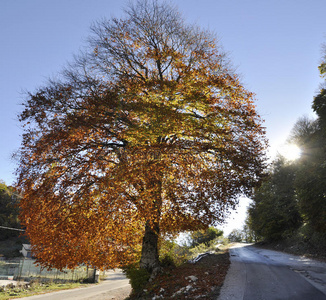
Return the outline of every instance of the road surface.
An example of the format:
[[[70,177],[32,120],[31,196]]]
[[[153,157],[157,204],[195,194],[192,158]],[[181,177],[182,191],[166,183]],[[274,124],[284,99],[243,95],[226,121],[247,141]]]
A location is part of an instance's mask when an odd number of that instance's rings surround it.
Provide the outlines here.
[[[231,265],[220,294],[218,300],[284,300],[326,300],[326,263],[324,263],[298,256],[291,255],[276,251],[262,249],[249,245],[238,245],[230,249]]]
[[[65,290],[39,295],[22,298],[18,299],[27,300],[96,300],[122,300],[129,296],[131,289],[129,282],[121,271],[110,271],[108,277],[102,281],[97,285],[93,285],[90,287],[79,288],[70,290]]]

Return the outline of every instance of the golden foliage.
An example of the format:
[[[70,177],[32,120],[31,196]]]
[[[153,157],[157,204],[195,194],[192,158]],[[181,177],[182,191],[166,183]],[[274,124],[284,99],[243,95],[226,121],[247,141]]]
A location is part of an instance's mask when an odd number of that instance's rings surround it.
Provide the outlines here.
[[[228,209],[235,207],[239,193],[249,193],[260,179],[264,157],[264,130],[253,103],[253,94],[244,89],[237,77],[224,66],[224,57],[209,34],[179,24],[172,13],[164,10],[158,19],[165,22],[159,26],[144,17],[144,7],[139,7],[136,15],[131,9],[129,19],[100,23],[93,30],[97,36],[92,41],[93,49],[87,59],[80,59],[72,70],[66,71],[63,82],[53,82],[29,96],[20,118],[26,127],[21,153],[18,184],[24,196],[21,202],[22,218],[39,262],[48,267],[72,267],[83,262],[98,267],[117,267],[138,259],[145,225],[158,226],[161,234],[203,228],[223,220]]]

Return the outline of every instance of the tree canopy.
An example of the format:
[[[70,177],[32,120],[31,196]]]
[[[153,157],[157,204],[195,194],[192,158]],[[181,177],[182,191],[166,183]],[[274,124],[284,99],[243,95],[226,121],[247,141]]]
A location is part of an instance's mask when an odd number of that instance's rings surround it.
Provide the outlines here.
[[[295,134],[293,137],[297,142],[301,144],[303,154],[301,158],[297,163],[296,182],[296,191],[298,195],[300,209],[305,222],[309,223],[315,231],[324,232],[326,231],[326,188],[325,184],[326,180],[326,138],[324,125],[326,121],[326,115],[317,110],[315,110],[318,116],[317,120],[310,121],[309,123],[303,124],[299,119],[299,124],[308,130],[309,134]],[[323,105],[321,101],[323,91],[314,98],[314,103],[313,108],[317,103],[321,106],[326,104],[326,98]]]
[[[258,236],[262,237],[267,240],[278,240],[292,234],[295,230],[299,228],[302,223],[302,219],[299,210],[297,197],[294,184],[295,178],[295,167],[291,164],[287,162],[282,157],[278,157],[273,163],[269,176],[261,186],[256,190],[253,198],[253,202],[250,206],[249,210],[250,222],[250,226]]]
[[[157,241],[159,235],[203,228],[223,221],[227,211],[235,206],[240,193],[249,193],[260,180],[264,162],[265,135],[261,120],[255,109],[253,94],[245,89],[227,63],[227,58],[210,32],[185,23],[177,9],[165,3],[143,0],[126,8],[124,18],[99,21],[93,25],[87,50],[62,72],[60,76],[27,96],[20,118],[25,127],[18,171],[18,185],[23,195],[21,202],[21,218],[33,246],[34,255],[43,266],[62,268],[84,263],[100,268],[117,267],[137,260],[142,249],[140,265],[151,271],[158,266]]]

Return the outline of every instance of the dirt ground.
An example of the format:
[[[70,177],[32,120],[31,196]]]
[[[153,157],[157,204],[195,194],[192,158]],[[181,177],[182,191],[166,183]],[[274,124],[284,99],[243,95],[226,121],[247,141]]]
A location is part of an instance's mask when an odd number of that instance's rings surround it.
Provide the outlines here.
[[[210,254],[204,257],[196,263],[188,263],[176,268],[165,269],[162,275],[158,276],[153,284],[147,287],[147,293],[139,298],[135,297],[129,299],[204,299],[208,300],[217,299],[227,273],[230,263],[228,251],[224,253],[216,254]]]

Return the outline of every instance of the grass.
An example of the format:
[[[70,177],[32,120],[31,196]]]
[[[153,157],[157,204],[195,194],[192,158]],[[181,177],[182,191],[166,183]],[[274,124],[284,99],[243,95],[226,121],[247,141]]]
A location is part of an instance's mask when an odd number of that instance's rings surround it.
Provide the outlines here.
[[[5,300],[25,297],[42,294],[48,293],[61,290],[71,289],[88,286],[87,284],[77,283],[76,282],[72,283],[56,283],[54,282],[42,283],[36,281],[28,283],[18,283],[16,287],[12,284],[7,285],[7,287],[0,287],[0,300]]]

